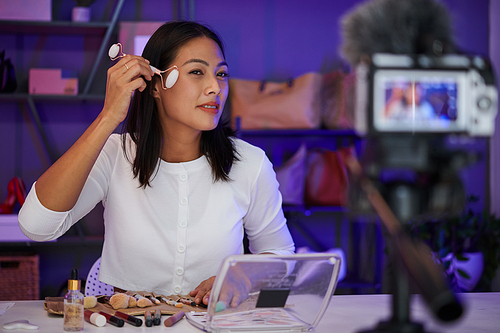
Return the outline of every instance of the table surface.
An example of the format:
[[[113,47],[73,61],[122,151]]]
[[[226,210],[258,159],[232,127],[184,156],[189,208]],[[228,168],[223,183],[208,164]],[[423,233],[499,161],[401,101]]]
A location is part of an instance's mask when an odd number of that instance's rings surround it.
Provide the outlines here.
[[[441,323],[432,316],[418,295],[412,297],[411,306],[412,321],[423,323],[426,332],[469,332],[473,333],[490,332],[500,332],[500,293],[468,293],[459,295],[463,299],[465,306],[465,313],[460,319],[450,324]],[[333,296],[326,313],[314,331],[320,333],[326,332],[345,333],[356,332],[373,328],[377,323],[390,317],[391,313],[391,295],[381,294],[374,295],[337,295]],[[44,310],[43,301],[5,301],[0,303],[0,308],[5,307],[6,303],[16,303],[0,316],[0,330],[5,323],[19,320],[26,320],[40,327],[37,332],[63,332],[63,317],[49,314]],[[173,327],[164,327],[163,322],[167,317],[163,315],[161,326],[145,327],[135,327],[128,324],[121,328],[107,324],[103,327],[97,327],[87,322],[84,323],[84,332],[118,331],[123,333],[136,332],[167,331],[173,333],[203,332],[190,325],[184,318]],[[16,332],[12,330],[2,330],[2,332]],[[18,332],[28,332],[23,329]]]

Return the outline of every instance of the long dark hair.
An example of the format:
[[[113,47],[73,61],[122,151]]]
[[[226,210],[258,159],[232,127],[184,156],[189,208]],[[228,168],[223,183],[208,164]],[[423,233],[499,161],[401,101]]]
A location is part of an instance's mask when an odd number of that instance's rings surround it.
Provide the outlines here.
[[[157,108],[153,95],[154,83],[160,78],[155,75],[152,81],[146,81],[147,87],[143,92],[135,91],[127,119],[123,126],[122,133],[128,133],[136,146],[136,154],[133,161],[131,161],[134,177],[138,179],[141,187],[145,188],[150,186],[159,162],[159,158],[163,144],[163,132]],[[162,69],[170,67],[181,47],[194,38],[207,37],[215,41],[218,45],[225,58],[223,43],[216,33],[207,27],[198,23],[190,21],[172,21],[164,24],[152,35],[145,47],[142,56],[150,61],[151,66]],[[217,126],[213,130],[201,132],[200,152],[205,155],[211,167],[213,181],[230,181],[229,174],[234,161],[238,161],[237,152],[231,137],[235,137],[235,132],[231,128],[228,121],[224,121],[221,117]],[[123,148],[126,155],[126,135],[123,135],[122,142]]]

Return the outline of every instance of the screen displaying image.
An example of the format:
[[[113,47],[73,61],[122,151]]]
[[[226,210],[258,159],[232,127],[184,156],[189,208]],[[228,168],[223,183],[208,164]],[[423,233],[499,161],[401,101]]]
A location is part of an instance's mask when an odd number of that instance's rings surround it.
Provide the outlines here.
[[[375,82],[374,93],[374,125],[376,129],[386,131],[421,131],[426,132],[435,131],[444,132],[456,129],[459,116],[459,103],[458,99],[459,85],[455,76],[431,75],[415,75],[379,75]]]

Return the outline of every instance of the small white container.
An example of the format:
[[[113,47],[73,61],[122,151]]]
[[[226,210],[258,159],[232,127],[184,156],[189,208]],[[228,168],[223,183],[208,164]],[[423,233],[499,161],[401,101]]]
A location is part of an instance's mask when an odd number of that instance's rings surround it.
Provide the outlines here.
[[[89,22],[90,20],[90,7],[85,7],[77,6],[73,8],[72,13],[72,21],[75,22]]]

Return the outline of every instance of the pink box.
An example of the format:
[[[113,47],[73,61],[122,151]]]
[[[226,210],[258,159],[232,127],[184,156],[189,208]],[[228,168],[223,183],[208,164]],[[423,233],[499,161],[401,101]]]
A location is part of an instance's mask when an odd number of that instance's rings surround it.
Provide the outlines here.
[[[16,20],[39,21],[51,21],[52,17],[52,0],[0,0],[0,20]]]
[[[118,40],[122,45],[124,53],[129,54],[142,55],[143,48],[150,37],[164,22],[154,21],[149,22],[120,22],[119,29],[119,36]]]
[[[32,68],[29,72],[29,93],[32,94],[65,95],[78,95],[78,78],[75,78],[71,71],[64,71],[60,69],[46,69]]]

